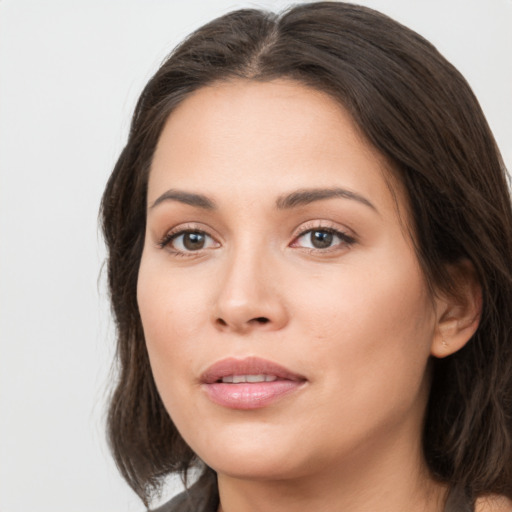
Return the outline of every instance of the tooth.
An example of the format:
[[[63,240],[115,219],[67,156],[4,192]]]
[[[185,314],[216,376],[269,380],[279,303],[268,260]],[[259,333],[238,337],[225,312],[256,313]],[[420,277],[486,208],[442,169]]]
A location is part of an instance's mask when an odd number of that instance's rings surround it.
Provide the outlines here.
[[[268,382],[272,382],[278,379],[275,375],[256,374],[251,375],[232,375],[223,377],[222,380],[223,383],[249,383]]]
[[[261,374],[257,375],[248,375],[246,376],[247,382],[255,383],[256,382],[264,382],[265,380],[265,375]]]

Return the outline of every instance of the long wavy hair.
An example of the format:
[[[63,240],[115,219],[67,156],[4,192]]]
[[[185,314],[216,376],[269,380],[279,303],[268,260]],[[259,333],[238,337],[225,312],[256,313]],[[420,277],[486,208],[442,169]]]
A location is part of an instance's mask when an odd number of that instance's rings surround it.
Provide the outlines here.
[[[512,496],[512,214],[506,169],[478,102],[463,77],[428,41],[400,24],[371,9],[339,2],[320,2],[296,6],[279,15],[257,10],[240,10],[221,17],[200,28],[175,49],[144,88],[135,110],[128,139],[106,187],[101,204],[102,227],[108,250],[108,281],[117,331],[118,378],[110,402],[107,425],[110,445],[121,474],[148,507],[165,476],[172,472],[185,473],[199,461],[177,431],[160,398],[151,373],[136,297],[137,278],[144,240],[148,175],[154,150],[166,119],[193,91],[215,82],[234,79],[265,81],[285,77],[327,93],[346,108],[369,142],[387,158],[407,192],[420,265],[431,288],[452,293],[456,287],[446,267],[464,258],[472,262],[482,289],[483,307],[479,329],[463,349],[443,360],[432,359],[432,382],[423,435],[424,456],[434,478],[465,490],[471,497],[493,492]]]

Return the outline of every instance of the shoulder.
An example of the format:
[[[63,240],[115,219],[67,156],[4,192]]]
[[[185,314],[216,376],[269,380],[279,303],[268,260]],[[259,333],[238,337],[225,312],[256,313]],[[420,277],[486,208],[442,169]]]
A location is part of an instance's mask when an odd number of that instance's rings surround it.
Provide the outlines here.
[[[475,512],[512,512],[512,501],[505,496],[495,495],[489,495],[487,496],[483,496],[477,499],[475,506]]]
[[[218,507],[219,501],[216,476],[212,470],[207,469],[201,476],[196,483],[186,490],[176,496],[168,502],[152,512],[216,512]]]
[[[185,512],[190,510],[189,497],[187,491],[184,491],[172,499],[168,502],[158,508],[153,510],[152,512]]]

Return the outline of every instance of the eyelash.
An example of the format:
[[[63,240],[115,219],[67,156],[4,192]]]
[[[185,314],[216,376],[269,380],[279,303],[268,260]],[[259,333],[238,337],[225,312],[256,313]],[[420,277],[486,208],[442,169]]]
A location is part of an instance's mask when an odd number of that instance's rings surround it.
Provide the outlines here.
[[[310,233],[317,232],[327,233],[340,239],[340,243],[325,248],[303,247],[301,248],[311,253],[327,253],[339,250],[340,246],[348,248],[356,243],[356,239],[341,230],[329,226],[314,224],[316,225],[307,226],[299,233],[294,237],[290,247],[299,247],[296,243],[299,239]],[[168,232],[158,241],[157,245],[162,249],[167,248],[173,256],[180,257],[190,257],[196,255],[210,248],[201,248],[197,250],[191,250],[185,251],[172,247],[171,243],[183,235],[192,234],[202,235],[214,241],[214,238],[202,229],[191,226],[190,227],[182,228]]]
[[[176,230],[173,230],[167,233],[158,241],[157,245],[162,249],[167,248],[172,255],[178,257],[188,257],[199,254],[204,249],[185,251],[172,247],[172,242],[177,239],[181,236],[189,234],[193,234],[202,235],[211,239],[214,240],[207,232],[202,229],[192,226],[184,228],[180,228]]]
[[[348,248],[356,243],[356,239],[345,232],[331,226],[322,225],[314,224],[316,225],[305,226],[299,234],[294,239],[290,246],[293,247],[301,247],[294,245],[299,239],[311,233],[318,232],[327,233],[340,239],[340,243],[325,248],[303,247],[301,248],[311,253],[323,253],[333,252],[340,249],[340,247]]]

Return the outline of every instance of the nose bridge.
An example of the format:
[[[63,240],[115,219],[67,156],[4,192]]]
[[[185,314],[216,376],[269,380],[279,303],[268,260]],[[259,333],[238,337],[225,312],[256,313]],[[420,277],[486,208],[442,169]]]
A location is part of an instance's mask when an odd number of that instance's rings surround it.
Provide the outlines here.
[[[275,280],[277,271],[276,264],[271,248],[261,240],[256,241],[247,238],[232,246],[225,261],[222,274],[219,278],[220,282],[214,316],[217,326],[238,331],[246,331],[265,326],[266,329],[279,328],[283,326],[286,321],[286,310],[281,296],[278,292],[278,284]]]

